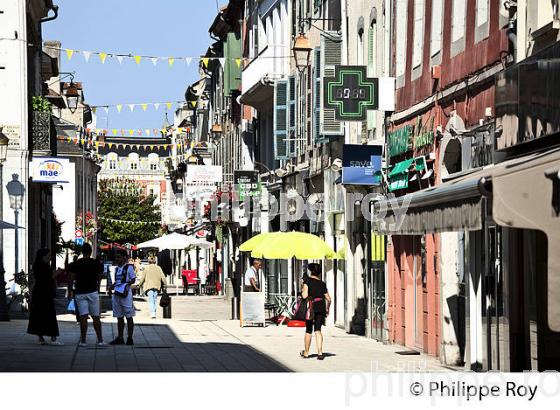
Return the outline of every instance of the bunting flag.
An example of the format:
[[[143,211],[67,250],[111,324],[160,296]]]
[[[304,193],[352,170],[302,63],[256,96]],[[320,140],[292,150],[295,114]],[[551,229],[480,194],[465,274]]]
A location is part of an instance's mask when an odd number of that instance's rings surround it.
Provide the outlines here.
[[[150,151],[163,149],[166,150],[173,146],[181,147],[183,144],[142,144],[120,143],[113,142],[93,141],[86,139],[74,138],[61,136],[57,138],[60,141],[65,141],[69,143],[74,143],[75,145],[82,144],[82,145],[91,144],[97,148],[107,146],[110,150],[114,147],[118,149],[121,148],[131,148],[137,150],[143,150],[145,151],[150,150]]]
[[[224,66],[225,68],[225,60],[227,59],[223,58],[219,58],[219,61],[223,68]]]
[[[239,69],[241,66],[242,60],[239,58],[235,60],[238,67]]]
[[[150,129],[146,129],[146,131],[145,131],[147,136],[150,136],[151,132]]]
[[[107,115],[109,112],[109,107],[104,107],[104,109]]]
[[[169,67],[171,68],[173,67],[175,60],[175,59],[171,57],[168,59]]]
[[[154,58],[151,58],[152,64],[155,66],[153,67],[157,66],[158,60],[158,58],[156,57],[152,57]]]
[[[201,58],[202,63],[205,68],[207,68],[209,63],[209,58],[203,57],[205,58]]]
[[[117,112],[121,113],[124,105],[128,106],[133,113],[135,106],[141,106],[143,111],[147,111],[148,108],[153,107],[157,111],[162,104],[165,104],[168,109],[172,109],[175,104],[180,107],[188,103],[185,101],[168,101],[166,102],[160,102],[156,103],[146,102],[139,103],[125,104],[121,103],[113,105],[95,105],[89,106],[93,109],[97,109],[102,108],[107,110],[116,107]]]
[[[124,57],[125,56],[119,56],[121,55],[117,56],[117,61],[118,59],[119,64],[122,64]]]
[[[187,66],[190,66],[192,62],[193,58],[192,57],[189,57],[185,58],[185,59]]]
[[[159,110],[160,103],[159,105],[159,103],[155,103],[154,106],[154,107],[156,111]]]
[[[123,107],[122,104],[119,104],[116,106],[119,113],[121,112]]]
[[[143,111],[146,112],[148,107],[148,104],[144,103],[142,104],[141,104]]]
[[[87,61],[88,63],[91,56],[92,53],[87,51],[83,51],[82,53],[87,64]]]
[[[94,115],[95,113],[96,115],[97,107],[92,107],[92,111]]]
[[[171,109],[173,104],[171,102],[167,102],[169,103],[166,103],[166,106],[169,111]]]
[[[104,64],[108,54],[103,52],[101,52],[100,54],[99,52],[99,57],[102,64]]]
[[[149,225],[161,225],[161,222],[157,221],[158,222],[137,221],[122,220],[98,216],[98,219],[101,220],[109,222],[122,224],[133,225],[144,225],[142,226]],[[114,188],[117,189],[118,191],[118,188]]]
[[[133,112],[135,107],[135,104],[128,104],[130,111]]]
[[[139,65],[141,61],[142,57],[137,55],[133,57],[135,58],[134,59],[137,65]]]
[[[66,54],[69,61],[70,61],[74,53],[74,50],[68,49],[66,49]]]

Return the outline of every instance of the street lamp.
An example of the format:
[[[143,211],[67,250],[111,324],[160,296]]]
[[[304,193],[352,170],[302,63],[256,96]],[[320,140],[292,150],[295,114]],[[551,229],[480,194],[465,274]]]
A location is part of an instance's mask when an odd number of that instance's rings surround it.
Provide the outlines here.
[[[15,220],[15,273],[18,273],[19,269],[19,242],[18,219],[19,212],[23,206],[23,201],[25,190],[24,186],[19,181],[19,174],[12,174],[12,181],[9,182],[6,187],[8,191],[10,202],[10,207],[14,210]]]
[[[217,122],[216,123],[212,125],[211,132],[212,137],[214,141],[219,141],[223,133],[223,130],[222,125]]]
[[[74,114],[77,109],[80,95],[78,90],[72,80],[71,81],[68,87],[65,92],[65,96],[67,101],[67,105],[72,114]]]
[[[308,38],[306,37],[304,33],[301,33],[296,39],[294,43],[293,49],[292,49],[296,64],[297,67],[300,72],[304,71],[310,65],[310,61],[311,53],[313,49]]]
[[[6,284],[4,275],[5,273],[3,262],[3,235],[0,231],[0,321],[10,321],[7,303],[6,290],[5,286]],[[3,219],[3,191],[1,187],[3,164],[6,161],[9,142],[9,138],[2,133],[2,128],[0,128],[0,219]]]

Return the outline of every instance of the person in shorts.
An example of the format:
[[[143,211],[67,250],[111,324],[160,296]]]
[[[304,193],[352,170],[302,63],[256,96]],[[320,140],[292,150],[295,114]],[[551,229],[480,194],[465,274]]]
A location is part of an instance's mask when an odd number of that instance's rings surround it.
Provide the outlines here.
[[[93,325],[97,338],[97,346],[100,347],[106,346],[103,340],[102,333],[102,328],[100,320],[100,302],[98,289],[100,280],[103,274],[103,267],[100,262],[92,258],[92,248],[89,243],[85,243],[82,248],[82,253],[83,257],[70,264],[68,267],[74,287],[74,296],[77,309],[79,313],[80,333],[80,339],[79,346],[85,348],[88,325],[88,316],[92,316]]]
[[[113,316],[117,318],[117,324],[118,336],[109,344],[114,345],[121,345],[125,344],[124,337],[124,323],[126,317],[127,327],[127,336],[126,345],[133,345],[133,338],[135,310],[133,304],[133,298],[131,286],[135,283],[136,277],[133,264],[127,264],[127,254],[126,250],[118,249],[115,255],[115,261],[117,265],[115,271],[115,279],[109,289],[113,291],[112,300]]]

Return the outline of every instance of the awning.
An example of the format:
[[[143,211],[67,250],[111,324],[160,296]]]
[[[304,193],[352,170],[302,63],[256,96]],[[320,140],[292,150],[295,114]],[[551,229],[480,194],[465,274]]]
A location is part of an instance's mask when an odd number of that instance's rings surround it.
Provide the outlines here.
[[[260,80],[243,94],[241,95],[240,99],[240,103],[251,106],[257,109],[267,106],[272,106],[274,97],[274,89],[273,82],[269,78],[265,77]]]
[[[409,159],[397,163],[389,173],[389,177],[408,172],[409,169],[414,159]]]

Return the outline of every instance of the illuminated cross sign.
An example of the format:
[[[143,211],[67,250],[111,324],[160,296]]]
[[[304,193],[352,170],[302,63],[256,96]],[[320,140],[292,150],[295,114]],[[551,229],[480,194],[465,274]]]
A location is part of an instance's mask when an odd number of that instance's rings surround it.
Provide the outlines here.
[[[366,66],[335,66],[335,78],[324,78],[324,102],[325,108],[330,108],[335,110],[335,119],[341,121],[362,121],[366,120],[368,110],[378,110],[379,84],[378,78],[367,78],[366,70]]]

